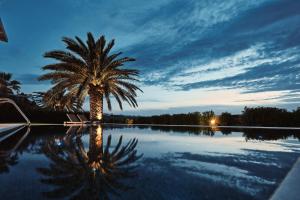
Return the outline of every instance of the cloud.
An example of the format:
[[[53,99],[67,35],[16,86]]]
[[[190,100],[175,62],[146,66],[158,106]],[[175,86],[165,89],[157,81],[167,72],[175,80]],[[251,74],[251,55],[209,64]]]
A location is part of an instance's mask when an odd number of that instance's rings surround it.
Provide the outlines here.
[[[209,63],[209,70],[216,68],[218,69],[217,74],[219,76],[212,76],[216,71],[211,72],[206,70],[200,71],[198,66],[198,71],[192,70],[192,75],[188,75],[181,77],[181,80],[189,80],[193,81],[181,84],[182,89],[187,90],[202,87],[217,87],[215,86],[231,88],[243,88],[250,92],[281,90],[295,89],[298,87],[300,66],[300,57],[297,52],[299,52],[300,48],[297,47],[279,51],[271,52],[264,48],[253,50],[253,47],[249,50],[243,51],[237,54],[217,60],[212,63]],[[205,74],[210,78],[205,78],[201,80],[201,76]],[[194,78],[188,79],[192,76],[195,77],[199,77],[198,79]],[[207,69],[207,66],[202,66],[202,68]]]
[[[115,51],[123,51],[125,56],[135,57],[137,61],[127,66],[140,69],[143,88],[159,87],[156,91],[149,96],[144,93],[145,98],[141,99],[141,105],[153,105],[153,109],[159,107],[172,99],[172,103],[168,107],[179,107],[192,106],[190,101],[180,96],[189,93],[203,93],[228,89],[237,90],[241,98],[228,98],[233,102],[225,101],[232,105],[246,95],[249,102],[253,99],[249,93],[266,93],[266,98],[272,98],[279,103],[287,103],[297,101],[297,97],[286,96],[292,94],[299,89],[300,79],[300,17],[299,13],[300,1],[290,0],[263,0],[259,1],[227,0],[204,1],[194,0],[185,1],[177,0],[164,0],[142,1],[138,0],[124,1],[115,0],[107,1],[86,0],[62,1],[54,0],[46,4],[30,0],[23,4],[15,1],[6,1],[4,5],[0,7],[11,40],[4,48],[0,48],[0,62],[2,70],[16,73],[16,79],[20,79],[27,89],[36,90],[37,85],[48,83],[36,82],[36,77],[43,72],[39,68],[48,62],[41,56],[45,51],[53,49],[63,49],[60,37],[78,35],[85,39],[87,30],[93,32],[95,36],[103,34],[109,39],[116,38]],[[280,91],[278,98],[271,95],[272,91]],[[20,25],[19,21],[26,16],[26,23]],[[159,95],[154,100],[153,94]],[[162,99],[161,94],[167,96]]]
[[[177,89],[184,90],[189,90],[200,88],[218,87],[219,89],[230,88],[241,88],[246,92],[251,92],[285,90],[293,90],[299,87],[299,66],[300,60],[299,56],[300,38],[298,37],[300,28],[300,19],[296,7],[299,7],[300,3],[293,1],[267,1],[245,5],[241,5],[239,1],[226,1],[226,5],[221,3],[212,3],[191,1],[186,5],[182,5],[176,1],[172,1],[145,19],[140,19],[150,30],[157,22],[167,33],[154,31],[153,36],[141,43],[131,46],[131,53],[139,59],[136,65],[141,67],[143,81],[147,85],[162,85],[171,90]],[[171,14],[172,17],[162,20],[170,10],[177,10]],[[179,16],[182,16],[182,21]]]

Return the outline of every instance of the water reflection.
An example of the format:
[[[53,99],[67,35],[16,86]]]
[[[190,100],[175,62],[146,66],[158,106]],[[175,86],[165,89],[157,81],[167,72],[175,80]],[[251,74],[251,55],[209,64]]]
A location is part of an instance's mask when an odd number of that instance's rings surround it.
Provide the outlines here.
[[[26,128],[0,143],[0,193],[1,199],[42,199],[46,198],[81,199],[177,199],[235,199],[267,199],[282,180],[300,154],[299,131],[287,130],[283,131],[279,130],[248,129],[244,130],[190,127],[181,127],[171,126],[167,127],[155,126],[112,126],[104,125],[104,132],[101,126],[95,127],[32,126],[30,134],[26,134]],[[137,147],[139,153],[144,153],[143,159],[137,160],[141,157],[136,151]],[[136,139],[128,140],[139,137],[138,148]],[[132,188],[136,188],[127,192],[122,192]],[[108,133],[113,133],[110,137]],[[135,178],[138,172],[139,176]]]
[[[107,138],[106,145],[104,145],[103,136],[103,126],[89,127],[89,141],[88,150],[86,150],[82,139],[83,128],[74,127],[70,127],[66,134],[63,138],[54,138],[46,143],[42,148],[42,152],[52,161],[48,168],[38,168],[38,172],[43,175],[41,182],[55,187],[52,191],[43,192],[45,196],[51,198],[58,198],[93,199],[109,199],[111,195],[119,195],[119,191],[127,190],[131,188],[126,180],[136,176],[136,169],[137,165],[135,162],[143,156],[137,154],[136,148],[138,141],[137,139],[132,139],[124,145],[122,145],[123,136],[120,136],[116,146],[112,147],[112,138],[110,134]]]
[[[11,137],[6,140],[1,142],[0,149],[0,174],[3,173],[9,173],[11,167],[17,164],[18,162],[19,156],[17,151],[16,151],[28,135],[30,131],[30,127],[22,127],[17,129],[13,129],[9,131],[7,131],[6,135],[10,135],[10,133],[16,131],[20,131],[20,133],[16,134],[12,137]]]
[[[224,135],[229,135],[233,133],[234,132],[241,132],[246,141],[251,140],[273,140],[286,139],[290,137],[297,138],[300,142],[300,130],[292,129],[288,130],[278,129],[255,129],[247,128],[249,129],[235,128],[229,128],[209,127],[187,126],[152,126],[138,125],[134,127],[138,127],[140,129],[148,129],[156,131],[170,132],[187,133],[195,135],[197,135],[214,136],[216,132],[220,132]],[[112,129],[117,127],[118,128],[126,128],[126,126],[110,126]]]

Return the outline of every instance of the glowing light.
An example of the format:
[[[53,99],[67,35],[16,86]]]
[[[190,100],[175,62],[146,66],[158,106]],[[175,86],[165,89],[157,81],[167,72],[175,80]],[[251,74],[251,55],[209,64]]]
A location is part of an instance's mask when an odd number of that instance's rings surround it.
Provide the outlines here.
[[[102,120],[102,113],[98,113],[97,116],[97,120],[100,120],[98,121]]]
[[[210,125],[212,125],[212,126],[216,125],[216,120],[215,119],[211,119],[210,121]]]

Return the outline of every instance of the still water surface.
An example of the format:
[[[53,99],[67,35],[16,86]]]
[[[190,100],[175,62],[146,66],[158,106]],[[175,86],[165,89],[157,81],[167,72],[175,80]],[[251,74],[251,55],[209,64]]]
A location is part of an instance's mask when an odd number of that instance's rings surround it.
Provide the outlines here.
[[[209,199],[268,199],[300,155],[300,133],[293,131],[263,130],[233,130],[225,129],[221,130],[184,127],[137,126],[133,127],[121,126],[85,127],[33,126],[30,130],[26,127],[10,137],[0,142],[0,199],[150,199],[186,199],[190,200]]]

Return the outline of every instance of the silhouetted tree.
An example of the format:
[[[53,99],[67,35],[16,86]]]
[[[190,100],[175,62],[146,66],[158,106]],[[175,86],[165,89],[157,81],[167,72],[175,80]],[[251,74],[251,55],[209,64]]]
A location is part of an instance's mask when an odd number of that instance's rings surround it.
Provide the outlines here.
[[[225,126],[229,126],[234,125],[234,121],[233,117],[230,113],[226,112],[224,112],[220,115],[219,120],[221,125]]]
[[[20,91],[20,87],[21,83],[15,80],[11,80],[12,76],[12,74],[10,73],[0,72],[0,97],[6,97],[14,94],[18,94]]]
[[[215,115],[213,111],[205,111],[207,112],[203,112],[202,115],[200,122],[201,125],[208,125],[210,124],[210,120],[215,117]]]
[[[270,107],[261,107],[251,108],[245,107],[243,112],[242,115],[242,120],[244,125],[253,126],[289,126],[293,124],[293,120],[292,113],[288,112],[286,109],[282,109]]]
[[[56,93],[52,90],[48,90],[47,92],[35,92],[31,95],[31,99],[41,108],[57,111],[66,111],[81,112],[83,111],[82,106],[83,102],[78,101],[78,99],[74,96],[68,96],[72,94],[66,92],[65,90],[61,91],[61,93]]]

